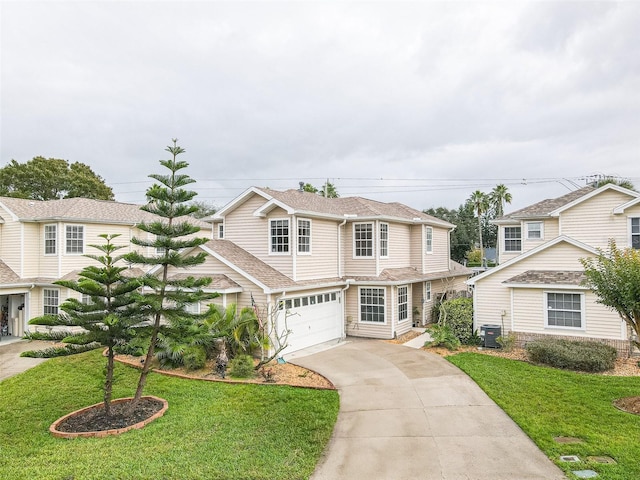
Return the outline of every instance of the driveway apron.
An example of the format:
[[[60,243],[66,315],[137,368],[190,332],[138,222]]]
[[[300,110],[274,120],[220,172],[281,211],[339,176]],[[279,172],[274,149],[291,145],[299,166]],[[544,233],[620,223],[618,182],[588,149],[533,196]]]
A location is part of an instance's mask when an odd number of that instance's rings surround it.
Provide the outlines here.
[[[359,479],[389,479],[490,480],[565,479],[564,475],[536,446],[512,420],[462,371],[437,355],[421,350],[374,340],[355,340],[331,349],[305,356],[296,357],[292,362],[319,372],[333,382],[340,394],[340,411],[332,437],[313,475],[312,480]]]
[[[23,372],[47,360],[46,358],[36,358],[20,357],[21,353],[28,350],[40,350],[51,346],[50,342],[36,341],[30,341],[20,340],[9,343],[0,341],[0,381]]]

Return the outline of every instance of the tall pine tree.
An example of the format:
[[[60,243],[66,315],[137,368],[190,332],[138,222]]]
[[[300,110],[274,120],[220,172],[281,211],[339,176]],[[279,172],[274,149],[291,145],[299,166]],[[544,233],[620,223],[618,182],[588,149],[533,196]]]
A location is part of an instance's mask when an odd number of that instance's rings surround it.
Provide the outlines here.
[[[211,278],[169,278],[169,268],[183,269],[201,264],[205,261],[207,255],[203,252],[192,254],[184,252],[207,242],[208,239],[195,236],[200,229],[189,216],[197,210],[197,206],[189,203],[198,193],[184,188],[195,181],[182,172],[189,164],[176,158],[186,151],[177,145],[177,140],[173,138],[173,145],[166,148],[173,158],[166,160],[160,160],[161,165],[168,169],[168,175],[154,174],[148,176],[157,182],[150,187],[146,193],[148,204],[140,208],[161,218],[157,221],[139,223],[136,227],[149,234],[148,239],[134,237],[130,241],[135,245],[142,248],[125,256],[126,260],[133,264],[151,267],[150,273],[141,278],[144,288],[138,299],[138,305],[141,311],[145,313],[151,322],[150,333],[150,344],[146,355],[132,406],[133,409],[142,396],[154,354],[159,332],[169,336],[183,329],[185,325],[198,319],[200,315],[188,313],[185,306],[216,297],[216,293],[207,293],[202,290],[211,282]],[[147,250],[152,250],[157,255],[146,255]]]

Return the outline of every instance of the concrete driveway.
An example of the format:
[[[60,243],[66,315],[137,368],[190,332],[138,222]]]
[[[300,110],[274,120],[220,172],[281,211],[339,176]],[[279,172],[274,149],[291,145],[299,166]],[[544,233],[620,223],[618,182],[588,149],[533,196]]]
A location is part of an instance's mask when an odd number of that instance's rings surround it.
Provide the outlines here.
[[[356,479],[421,479],[456,480],[460,479],[487,480],[566,479],[564,475],[535,445],[511,419],[465,374],[442,358],[423,350],[372,340],[355,340],[331,349],[305,356],[296,356],[291,362],[315,370],[330,379],[339,390],[341,410],[330,442],[311,479],[317,480]]]
[[[0,381],[22,372],[47,360],[48,359],[30,358],[19,357],[21,352],[29,350],[40,350],[51,346],[51,342],[37,341],[15,340],[9,342],[6,340],[0,340]]]

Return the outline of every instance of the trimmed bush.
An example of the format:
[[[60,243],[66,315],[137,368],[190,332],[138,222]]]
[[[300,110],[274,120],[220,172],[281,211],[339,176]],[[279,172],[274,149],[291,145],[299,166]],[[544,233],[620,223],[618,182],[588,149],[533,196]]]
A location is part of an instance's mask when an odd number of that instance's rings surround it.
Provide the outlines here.
[[[248,355],[238,355],[234,358],[233,358],[229,364],[229,373],[232,377],[243,378],[249,378],[255,375],[254,369],[254,365],[253,358]]]
[[[425,342],[425,347],[444,347],[452,351],[457,350],[460,346],[460,341],[456,336],[450,326],[445,324],[437,324],[430,327],[428,331],[432,339],[433,340]]]
[[[525,346],[530,361],[558,368],[586,372],[602,372],[613,368],[617,357],[617,350],[610,346],[595,342],[583,341],[573,341],[549,338],[534,341]]]
[[[461,297],[449,300],[442,303],[440,321],[451,327],[453,333],[459,340],[463,344],[467,345],[472,343],[473,331],[473,299]]]
[[[187,370],[198,370],[204,368],[206,363],[206,352],[204,347],[200,345],[196,345],[192,346],[189,346],[185,351],[183,355],[183,363]]]

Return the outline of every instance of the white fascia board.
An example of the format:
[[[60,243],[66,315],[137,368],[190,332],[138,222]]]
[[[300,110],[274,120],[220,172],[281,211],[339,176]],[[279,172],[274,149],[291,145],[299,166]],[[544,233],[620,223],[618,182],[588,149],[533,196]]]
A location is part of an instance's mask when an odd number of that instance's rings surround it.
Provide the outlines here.
[[[640,193],[632,191],[614,184],[607,184],[597,189],[569,203],[564,205],[553,211],[549,213],[549,216],[554,217],[558,217],[562,212],[591,198],[605,191],[610,190],[614,190],[619,192],[630,196],[634,198],[640,197]]]
[[[538,289],[557,290],[582,290],[586,291],[590,289],[580,285],[556,284],[541,284],[521,283],[517,283],[503,282],[503,285],[512,288]]]
[[[476,282],[501,270],[517,263],[557,244],[562,242],[566,242],[594,255],[598,254],[596,249],[588,245],[565,235],[561,235],[535,248],[515,257],[472,278],[466,281],[466,285],[475,285]]]
[[[212,218],[215,219],[222,218],[229,212],[233,210],[238,206],[246,201],[250,195],[255,194],[259,195],[267,200],[271,200],[272,197],[256,187],[251,187],[235,198],[214,214]]]
[[[0,202],[0,207],[1,207],[7,212],[8,212],[12,219],[12,220],[17,221],[19,220],[19,217],[4,204],[5,203]]]
[[[615,208],[614,207],[613,213],[616,214],[623,214],[626,209],[631,207],[639,203],[640,203],[640,197],[637,197]]]
[[[264,217],[272,210],[277,207],[279,207],[287,212],[288,215],[292,215],[295,213],[295,209],[274,198],[272,198],[266,203],[255,211],[254,211],[253,215],[257,217]]]

